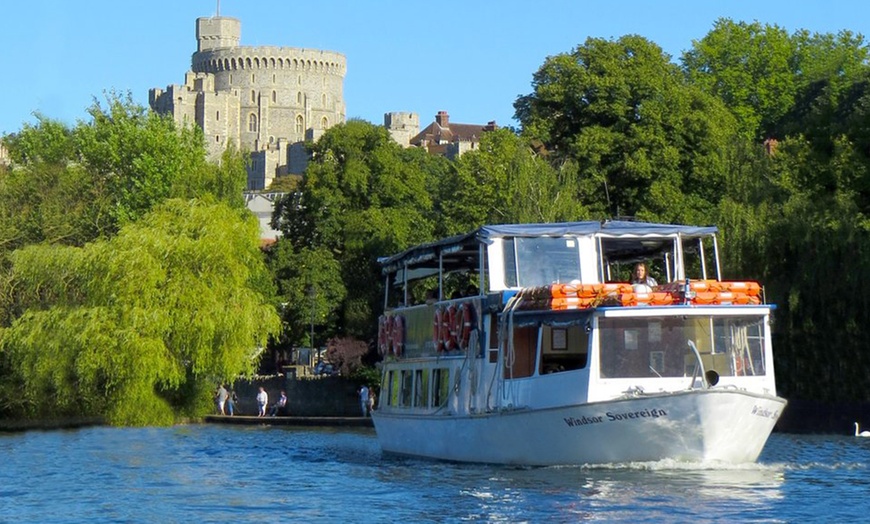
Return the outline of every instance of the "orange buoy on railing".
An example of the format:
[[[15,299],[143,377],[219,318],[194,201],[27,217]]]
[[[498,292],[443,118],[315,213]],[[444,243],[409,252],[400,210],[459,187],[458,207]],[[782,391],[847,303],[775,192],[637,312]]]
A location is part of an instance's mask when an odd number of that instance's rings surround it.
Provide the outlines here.
[[[443,309],[439,307],[436,307],[433,314],[432,337],[433,342],[436,352],[440,352],[444,350],[444,346],[441,337]]]
[[[387,324],[387,317],[384,315],[380,315],[378,323],[378,351],[381,356],[386,355],[388,342],[387,331],[386,322]]]
[[[458,348],[462,350],[467,349],[470,339],[470,335],[473,327],[474,317],[473,312],[474,308],[472,303],[468,302],[460,304],[456,317],[456,340]]]
[[[618,300],[621,305],[626,306],[651,305],[669,305],[674,302],[674,298],[673,294],[664,292],[638,293],[630,292],[632,293],[622,293],[617,296]]]
[[[457,349],[456,332],[455,328],[457,313],[457,307],[452,304],[446,308],[446,314],[442,316],[442,333],[441,335],[446,351],[451,351]]]
[[[397,357],[402,355],[404,349],[405,339],[405,327],[404,318],[400,315],[395,315],[392,319],[391,335],[392,349],[392,353]]]

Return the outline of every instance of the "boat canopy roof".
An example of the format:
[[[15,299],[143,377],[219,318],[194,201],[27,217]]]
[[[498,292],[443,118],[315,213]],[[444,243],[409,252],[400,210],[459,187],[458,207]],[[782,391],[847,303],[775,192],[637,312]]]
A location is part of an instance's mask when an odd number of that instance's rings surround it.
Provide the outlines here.
[[[486,225],[470,232],[415,246],[395,255],[378,259],[384,274],[391,274],[406,268],[414,268],[425,274],[439,269],[439,254],[441,258],[441,268],[447,272],[476,266],[480,256],[480,244],[491,244],[494,239],[508,237],[542,237],[593,236],[630,240],[626,242],[614,242],[605,247],[605,256],[622,259],[640,258],[667,248],[661,242],[649,242],[658,239],[672,239],[678,237],[689,240],[714,236],[719,230],[714,226],[693,226],[625,221],[583,221],[555,223]],[[648,240],[644,241],[630,241],[631,239]]]

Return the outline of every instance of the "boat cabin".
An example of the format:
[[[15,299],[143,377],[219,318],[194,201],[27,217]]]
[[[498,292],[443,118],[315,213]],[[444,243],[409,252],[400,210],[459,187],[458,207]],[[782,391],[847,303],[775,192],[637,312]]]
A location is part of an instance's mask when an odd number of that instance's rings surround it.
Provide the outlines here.
[[[716,228],[617,221],[589,222],[484,226],[472,232],[421,245],[379,260],[386,278],[385,313],[380,319],[378,344],[386,364],[381,406],[432,412],[467,413],[528,406],[544,407],[607,400],[635,392],[665,391],[730,384],[765,392],[774,391],[769,322],[772,307],[763,303],[762,288],[755,282],[728,282],[721,279]],[[646,263],[657,282],[655,286],[631,285],[631,271],[639,262]]]

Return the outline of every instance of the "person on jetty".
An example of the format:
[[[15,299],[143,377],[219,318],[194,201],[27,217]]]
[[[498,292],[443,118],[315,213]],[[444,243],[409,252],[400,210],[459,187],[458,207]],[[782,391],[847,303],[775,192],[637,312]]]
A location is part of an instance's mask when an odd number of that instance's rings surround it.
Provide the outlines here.
[[[362,416],[365,417],[369,414],[369,402],[370,394],[369,389],[364,383],[359,389],[359,395],[361,408],[362,412]]]
[[[274,417],[279,414],[283,415],[285,414],[284,409],[287,403],[287,398],[286,394],[284,390],[282,390],[278,401],[274,404],[270,413],[270,417]]]
[[[238,402],[238,398],[236,392],[231,389],[228,396],[226,403],[226,408],[228,416],[234,416],[234,407],[236,402]]]
[[[260,387],[256,398],[258,406],[258,417],[266,417],[266,407],[268,404],[268,395],[263,387]]]
[[[220,415],[225,415],[225,405],[229,395],[224,385],[222,383],[218,389],[215,398],[217,402],[217,410]]]

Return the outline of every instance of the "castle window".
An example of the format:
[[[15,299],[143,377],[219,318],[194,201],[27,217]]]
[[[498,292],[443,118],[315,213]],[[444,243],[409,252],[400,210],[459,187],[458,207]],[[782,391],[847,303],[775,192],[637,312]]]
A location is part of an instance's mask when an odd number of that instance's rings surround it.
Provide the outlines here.
[[[229,83],[232,84],[233,80],[233,76],[231,73],[229,76]]]
[[[272,101],[273,103],[277,103],[277,93],[274,89],[272,92]]]
[[[300,105],[302,104],[302,94],[301,92],[297,92],[297,104]]]
[[[220,112],[218,111],[216,111],[216,121],[219,121],[220,119]]]
[[[325,130],[326,129],[328,128],[328,119],[325,117],[323,117],[321,121],[321,128]]]
[[[249,132],[257,132],[258,130],[258,125],[257,118],[256,114],[252,113],[249,115],[248,124],[248,128]]]
[[[252,73],[251,78],[251,82],[254,83],[255,83],[255,74]]]
[[[323,109],[327,107],[327,95],[324,93],[323,92],[321,99]]]
[[[256,103],[256,92],[257,91],[253,90],[251,92],[251,101],[252,103]]]
[[[298,115],[296,118],[296,131],[297,135],[302,135],[302,134],[304,130],[304,121],[302,116]]]
[[[272,83],[276,83],[276,74],[273,74],[272,77]],[[273,67],[274,65],[274,58],[273,60]]]
[[[302,85],[302,77],[300,74],[297,78],[297,85]]]
[[[269,142],[270,144],[274,143],[275,139],[274,140],[274,136],[269,136]]]
[[[220,136],[218,135],[216,135],[215,138],[216,143],[219,143],[220,141]]]

